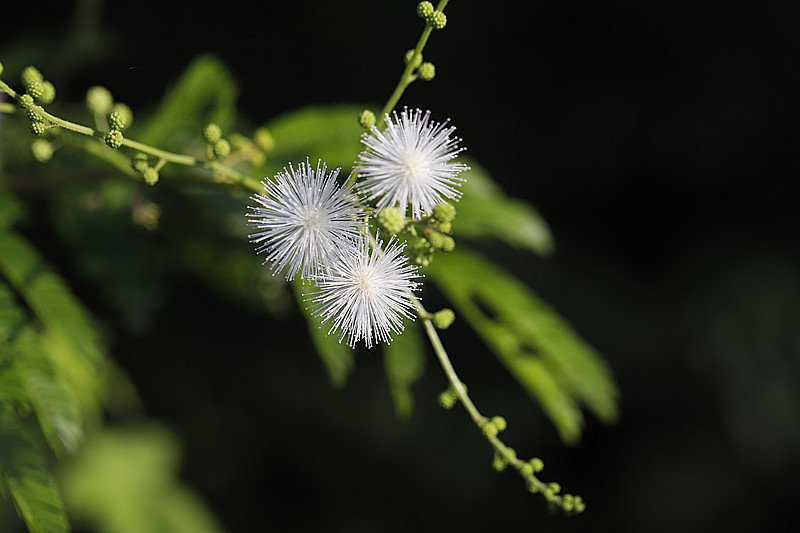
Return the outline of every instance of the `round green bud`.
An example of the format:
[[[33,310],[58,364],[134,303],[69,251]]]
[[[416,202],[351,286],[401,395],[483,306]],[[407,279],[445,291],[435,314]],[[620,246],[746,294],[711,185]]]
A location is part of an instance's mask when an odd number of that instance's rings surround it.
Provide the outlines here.
[[[27,109],[35,105],[34,99],[31,95],[26,93],[20,96],[18,102],[20,106]]]
[[[368,130],[373,127],[376,123],[376,118],[373,112],[368,109],[363,109],[359,115],[358,120],[361,127]]]
[[[505,431],[507,427],[507,423],[505,419],[501,416],[494,416],[491,420],[499,432]]]
[[[485,436],[490,437],[495,437],[498,433],[498,428],[493,424],[491,420],[484,423],[481,429]]]
[[[122,133],[118,130],[113,129],[107,133],[104,137],[105,144],[113,149],[117,149],[122,145],[123,137]]]
[[[432,63],[428,62],[424,62],[419,66],[418,70],[418,74],[420,78],[424,81],[431,81],[435,76],[435,67]]]
[[[451,232],[452,228],[452,224],[449,222],[441,222],[439,223],[438,224],[438,228],[440,232],[446,234]]]
[[[438,232],[432,231],[427,235],[428,240],[433,248],[438,250],[442,248],[444,239],[445,236]]]
[[[431,2],[427,1],[422,1],[417,5],[417,9],[416,11],[418,16],[423,19],[428,19],[434,12],[434,7]]]
[[[586,506],[581,497],[579,496],[574,496],[573,499],[573,505],[574,511],[577,515],[581,513],[585,510]]]
[[[539,458],[532,458],[529,462],[533,469],[534,473],[538,473],[540,472],[544,469],[544,465],[543,461]]]
[[[231,146],[229,142],[225,139],[221,139],[214,143],[213,150],[214,156],[218,159],[223,159],[229,155],[231,151]]]
[[[378,224],[389,234],[398,234],[403,230],[406,224],[406,219],[397,207],[385,207],[378,212],[376,219]]]
[[[562,498],[561,506],[564,511],[569,513],[569,512],[573,511],[574,507],[574,501],[573,496],[569,494],[564,494]]]
[[[499,454],[495,454],[492,462],[492,466],[495,470],[499,472],[505,470],[508,464]]]
[[[32,133],[37,136],[41,135],[45,132],[46,128],[44,122],[40,121],[32,121],[30,124],[30,128]]]
[[[43,88],[42,94],[38,98],[39,102],[43,105],[48,105],[54,101],[56,96],[56,90],[53,84],[49,81],[45,81],[41,83]]]
[[[43,82],[44,78],[40,71],[33,66],[26,66],[23,70],[20,76],[21,81],[23,85],[27,87],[30,83],[35,81],[39,82]]]
[[[93,113],[100,115],[106,115],[111,111],[113,104],[113,96],[105,87],[99,86],[94,86],[88,89],[85,102],[88,109]]]
[[[529,477],[533,475],[534,473],[533,466],[529,463],[524,463],[520,468],[520,474],[525,477]]]
[[[130,107],[123,103],[114,103],[109,114],[109,116],[113,114],[120,115],[124,117],[124,121],[125,127],[129,127],[133,120],[133,113]],[[123,128],[117,128],[120,129],[125,129]]]
[[[442,11],[435,11],[427,18],[427,22],[433,29],[438,30],[443,29],[445,26],[447,21],[446,16]]]
[[[27,109],[27,118],[31,121],[43,121],[43,116],[41,113],[43,110],[42,106],[34,105]]]
[[[448,389],[439,394],[438,398],[438,402],[442,407],[446,409],[450,409],[454,406],[457,401],[457,396],[452,389]]]
[[[456,213],[455,207],[451,204],[444,202],[434,206],[433,210],[431,215],[434,220],[439,223],[444,223],[451,222],[455,219]]]
[[[416,53],[415,49],[411,49],[406,52],[404,58],[405,65],[412,64],[412,68],[418,68],[422,64],[423,58],[421,53]]]
[[[131,159],[131,165],[134,170],[142,174],[148,167],[149,169],[148,156],[141,152],[137,152]]]
[[[561,491],[561,487],[559,483],[556,482],[552,482],[547,485],[547,489],[548,491],[554,493],[552,494],[557,494]]]
[[[275,146],[275,142],[274,138],[270,132],[265,128],[258,128],[254,134],[254,141],[259,148],[265,152],[268,153],[274,150]]]
[[[418,255],[425,255],[430,254],[433,250],[430,243],[426,238],[422,237],[416,237],[411,240],[411,251]]]
[[[451,236],[444,235],[442,244],[441,249],[444,252],[452,252],[455,247],[455,241]]]
[[[26,89],[26,93],[28,94],[35,100],[39,99],[43,95],[44,91],[44,87],[41,81],[34,80],[27,84]]]
[[[51,143],[44,139],[36,139],[31,144],[31,150],[33,155],[36,160],[42,163],[47,163],[52,157],[54,151]]]
[[[203,132],[203,136],[208,143],[212,144],[218,142],[222,137],[222,131],[219,125],[213,123],[209,123],[204,127]]]
[[[107,115],[107,121],[110,128],[114,130],[123,130],[127,125],[127,117],[125,114],[118,111],[113,111]]]
[[[142,177],[147,185],[154,186],[158,182],[159,178],[159,173],[155,168],[151,167],[147,167],[142,173]]]
[[[415,264],[422,267],[426,267],[430,265],[431,259],[431,257],[427,256],[415,256],[414,259]]]
[[[452,309],[446,308],[434,313],[432,318],[432,322],[435,327],[443,330],[449,328],[455,320],[455,314]]]

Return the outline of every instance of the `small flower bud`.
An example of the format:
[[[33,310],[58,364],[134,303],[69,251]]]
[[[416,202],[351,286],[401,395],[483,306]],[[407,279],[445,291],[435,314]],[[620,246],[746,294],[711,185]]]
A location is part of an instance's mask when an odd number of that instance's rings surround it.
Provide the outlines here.
[[[130,107],[123,103],[114,103],[109,114],[109,118],[112,115],[120,115],[125,119],[123,120],[124,126],[121,128],[111,128],[114,129],[123,129],[130,126],[133,120],[133,113]]]
[[[431,245],[435,249],[442,249],[444,242],[445,236],[440,233],[436,231],[431,231],[427,237]]]
[[[485,436],[490,437],[495,437],[498,433],[498,428],[489,420],[484,423],[481,429]]]
[[[445,14],[441,11],[435,11],[426,19],[428,23],[433,29],[438,30],[442,29],[445,27],[447,19]]]
[[[122,145],[123,137],[121,131],[117,130],[112,130],[107,132],[104,138],[105,144],[113,149],[117,149]]]
[[[451,237],[447,235],[443,235],[443,238],[441,248],[442,252],[452,252],[455,247],[455,240]]]
[[[132,157],[131,162],[132,168],[139,173],[143,173],[149,167],[148,160],[148,156],[142,152],[138,152]]]
[[[23,85],[27,87],[30,83],[35,81],[39,82],[43,82],[44,78],[42,74],[33,66],[26,66],[23,70],[20,76],[20,79]]]
[[[428,62],[424,62],[419,66],[418,73],[419,77],[424,81],[431,81],[435,76],[435,67],[432,63]]]
[[[539,458],[532,458],[529,462],[529,463],[533,468],[534,473],[538,473],[542,471],[544,469],[544,465],[543,461]]]
[[[534,471],[533,466],[529,463],[524,463],[520,468],[520,474],[524,477],[529,477],[533,475]]]
[[[455,405],[458,400],[458,398],[454,391],[450,388],[439,394],[438,399],[439,404],[444,408],[449,410]]]
[[[367,130],[374,126],[376,122],[376,118],[374,114],[371,110],[365,109],[359,115],[358,120],[361,127]]]
[[[30,128],[32,133],[37,136],[41,135],[45,132],[46,128],[44,122],[40,121],[32,121],[30,124]]]
[[[508,464],[503,457],[496,453],[493,458],[492,465],[495,470],[499,472],[505,470]]]
[[[421,53],[416,53],[414,49],[410,49],[405,53],[404,60],[405,64],[412,64],[412,68],[418,68],[422,63],[423,58]]]
[[[559,483],[555,482],[552,482],[548,484],[547,489],[554,494],[558,494],[561,490],[561,487]]]
[[[378,224],[390,234],[398,234],[403,230],[406,224],[406,220],[397,207],[385,207],[379,211],[377,217],[376,217]]]
[[[213,150],[214,156],[218,159],[223,159],[229,155],[231,150],[230,144],[226,139],[221,139],[214,143]]]
[[[51,143],[44,139],[36,139],[31,144],[31,150],[35,159],[41,163],[47,163],[52,157],[54,151]]]
[[[222,132],[221,127],[214,123],[209,123],[204,127],[203,132],[203,136],[208,143],[212,144],[218,142],[222,137]]]
[[[569,513],[569,512],[573,511],[574,507],[574,501],[573,496],[569,494],[565,494],[562,498],[561,506],[564,511]]]
[[[118,111],[113,111],[108,115],[107,119],[109,127],[114,130],[122,130],[126,127],[127,123],[127,119],[126,115]]]
[[[88,89],[85,102],[87,107],[92,113],[100,115],[106,115],[111,111],[113,104],[113,98],[111,93],[105,87],[99,86],[94,86]]]
[[[441,329],[443,330],[449,328],[455,320],[455,314],[452,309],[446,308],[434,313],[432,320],[433,324],[437,329]]]
[[[259,148],[265,152],[269,153],[273,151],[275,147],[275,142],[274,138],[270,132],[265,128],[260,128],[255,131],[254,137],[254,141]]]
[[[505,419],[501,416],[494,416],[491,420],[499,432],[505,431],[507,427],[507,423]]]
[[[159,178],[159,173],[155,168],[151,167],[147,167],[142,173],[142,177],[147,185],[154,186],[158,182]]]
[[[44,87],[42,82],[34,80],[27,84],[26,89],[26,93],[30,95],[35,101],[40,98],[44,92]]]
[[[444,202],[434,206],[431,217],[436,221],[440,223],[452,222],[456,215],[456,210],[454,206],[448,203]]]
[[[451,232],[452,228],[452,224],[449,222],[442,222],[438,224],[438,228],[441,233],[447,234]]]
[[[27,93],[20,96],[18,102],[21,107],[26,109],[31,107],[35,105],[33,97]]]
[[[43,90],[41,95],[39,96],[38,101],[43,105],[48,105],[54,101],[56,96],[56,90],[53,84],[48,81],[42,82]]]
[[[417,13],[420,18],[427,20],[434,12],[434,7],[431,2],[427,1],[421,1],[417,6]]]
[[[43,117],[41,113],[43,110],[42,106],[34,105],[27,109],[27,118],[31,121],[43,121]]]
[[[577,515],[581,513],[585,510],[586,506],[585,504],[580,496],[574,496],[573,499],[573,505],[574,511]]]

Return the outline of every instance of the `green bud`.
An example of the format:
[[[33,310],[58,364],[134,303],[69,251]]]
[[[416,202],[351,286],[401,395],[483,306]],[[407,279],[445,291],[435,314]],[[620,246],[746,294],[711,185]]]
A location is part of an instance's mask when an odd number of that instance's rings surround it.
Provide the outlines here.
[[[417,13],[420,18],[427,20],[434,12],[434,7],[431,2],[427,1],[421,1],[417,6]]]
[[[33,155],[36,160],[42,163],[47,163],[52,157],[54,151],[51,143],[44,139],[36,139],[31,144],[31,150]]]
[[[44,92],[44,87],[42,82],[34,80],[27,84],[26,89],[26,93],[30,95],[35,101],[40,98]]]
[[[434,249],[441,249],[443,246],[445,236],[438,232],[433,231],[428,234],[427,238],[430,244]]]
[[[520,474],[524,477],[529,477],[533,475],[534,471],[533,466],[529,463],[524,463],[520,468]]]
[[[452,389],[448,389],[439,394],[438,401],[441,406],[446,409],[451,409],[455,405],[458,400],[456,393]]]
[[[147,167],[142,173],[142,177],[147,185],[154,186],[158,182],[159,178],[159,173],[155,168],[151,167]]]
[[[443,330],[449,328],[455,320],[455,314],[452,309],[446,308],[434,313],[432,318],[432,322],[435,327]]]
[[[18,102],[21,107],[26,109],[31,107],[35,105],[34,99],[31,95],[26,93],[20,96]]]
[[[539,458],[532,458],[529,462],[533,469],[534,473],[538,473],[540,472],[544,469],[544,465],[543,461]]]
[[[431,81],[435,76],[435,67],[432,63],[428,62],[424,62],[419,66],[418,70],[418,74],[420,78],[424,81]]]
[[[452,237],[445,235],[443,238],[443,242],[441,248],[442,252],[452,252],[455,247],[455,241]]]
[[[148,160],[148,156],[142,152],[138,152],[132,157],[131,161],[131,165],[134,170],[142,174],[149,166]]]
[[[213,150],[214,156],[218,159],[223,159],[229,155],[231,150],[230,144],[226,139],[221,139],[214,143]]]
[[[501,416],[494,416],[491,420],[499,432],[505,431],[507,427],[507,423],[505,419]]]
[[[552,482],[547,485],[547,490],[553,493],[553,494],[557,494],[561,491],[561,487],[559,483],[556,482]]]
[[[39,102],[43,105],[48,105],[54,101],[56,96],[56,90],[53,84],[48,81],[42,82],[43,90],[42,94],[38,98]]]
[[[43,117],[41,113],[43,110],[42,106],[34,105],[27,109],[26,113],[27,117],[30,121],[43,121]]]
[[[265,128],[258,128],[254,134],[254,141],[259,148],[265,152],[269,153],[273,151],[275,147],[275,142],[274,138],[270,132]]]
[[[127,118],[125,114],[118,111],[113,111],[107,115],[107,121],[110,129],[117,130],[123,130],[127,125]]]
[[[573,496],[569,494],[565,494],[562,498],[561,506],[564,511],[569,513],[569,512],[573,511],[574,507],[574,501]]]
[[[125,127],[117,129],[123,129],[130,126],[133,120],[133,113],[130,107],[123,103],[114,103],[109,114],[109,116],[113,114],[120,115],[124,117],[124,121]]]
[[[404,60],[405,64],[407,65],[411,63],[413,68],[418,68],[422,64],[423,58],[421,53],[416,53],[414,49],[410,49],[405,53]]]
[[[445,14],[441,11],[435,11],[427,18],[427,22],[433,29],[438,30],[442,29],[445,27],[447,20]]]
[[[219,141],[222,137],[222,132],[221,127],[214,123],[209,123],[204,127],[203,132],[203,136],[208,143],[213,144]]]
[[[495,470],[499,472],[505,470],[508,464],[499,454],[495,454],[492,462],[492,466]]]
[[[107,132],[104,138],[105,144],[113,149],[117,149],[122,145],[123,137],[122,133],[118,130],[112,129],[111,131]]]
[[[438,228],[441,233],[447,234],[451,232],[452,228],[452,224],[449,222],[441,222],[439,223],[438,224]]]
[[[431,256],[415,256],[414,259],[415,264],[422,267],[426,267],[430,265],[431,260]]]
[[[574,511],[577,515],[581,513],[585,510],[586,506],[585,504],[580,496],[574,496],[573,499],[573,505]]]
[[[416,237],[411,240],[411,251],[418,255],[426,255],[430,254],[433,250],[430,243],[426,238],[422,237]]]
[[[23,70],[20,76],[21,81],[23,85],[28,86],[32,82],[43,82],[44,78],[42,74],[33,66],[26,66]]]
[[[453,205],[445,202],[435,205],[432,211],[432,218],[437,222],[441,224],[442,223],[452,222],[455,218],[456,214],[456,210]]]
[[[499,431],[497,427],[493,424],[491,420],[484,423],[481,429],[485,436],[489,437],[493,437],[497,435]]]
[[[105,87],[99,86],[92,86],[87,92],[85,102],[88,109],[93,113],[99,115],[106,115],[111,111],[113,104],[113,96]]]
[[[406,219],[397,207],[385,207],[379,211],[376,218],[379,225],[390,234],[398,234],[403,230],[406,224]]]
[[[376,118],[373,112],[369,108],[361,111],[358,118],[360,126],[363,128],[368,130],[373,127],[376,123]]]
[[[37,136],[41,135],[45,132],[46,128],[44,122],[40,121],[32,121],[30,124],[30,128],[32,133]]]

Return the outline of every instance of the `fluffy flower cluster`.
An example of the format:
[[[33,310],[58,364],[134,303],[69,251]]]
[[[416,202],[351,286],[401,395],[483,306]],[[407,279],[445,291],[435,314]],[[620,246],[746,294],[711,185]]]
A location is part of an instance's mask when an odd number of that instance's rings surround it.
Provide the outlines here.
[[[249,236],[258,253],[263,253],[274,274],[285,271],[288,281],[298,276],[310,286],[306,293],[312,314],[329,327],[328,334],[336,334],[353,347],[362,340],[368,349],[378,342],[391,342],[391,335],[403,332],[403,317],[414,319],[415,297],[412,292],[419,289],[417,265],[411,265],[404,253],[405,244],[392,237],[386,244],[369,233],[368,204],[373,202],[376,209],[394,205],[404,214],[410,211],[413,218],[420,218],[446,199],[457,200],[461,193],[455,188],[464,180],[457,175],[469,167],[449,162],[464,150],[456,145],[461,139],[451,138],[454,127],[430,122],[430,112],[404,110],[400,116],[386,117],[387,130],[383,133],[374,127],[361,139],[367,149],[360,154],[354,170],[364,180],[357,185],[337,185],[338,169],[328,172],[325,164],[320,161],[315,168],[307,161],[278,173],[273,180],[263,181],[264,191],[251,197],[256,203],[247,216],[258,231]]]

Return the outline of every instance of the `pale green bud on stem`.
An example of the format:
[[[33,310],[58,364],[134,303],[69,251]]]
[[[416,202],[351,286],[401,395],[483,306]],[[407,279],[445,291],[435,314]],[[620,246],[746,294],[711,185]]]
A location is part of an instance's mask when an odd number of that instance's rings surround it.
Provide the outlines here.
[[[209,123],[204,127],[203,132],[203,136],[206,142],[213,144],[219,141],[222,137],[222,132],[221,127],[214,123]]]
[[[432,63],[428,62],[424,62],[419,66],[418,71],[419,78],[425,81],[431,81],[435,76],[435,67]]]
[[[30,95],[34,100],[38,100],[44,93],[44,84],[40,81],[34,80],[27,84],[26,89],[26,93]]]
[[[433,325],[438,329],[444,330],[451,326],[455,319],[455,314],[452,309],[446,308],[433,314],[432,319]]]
[[[105,87],[99,86],[93,86],[87,90],[85,102],[88,109],[94,114],[103,116],[108,114],[111,110],[113,106],[113,96]]]
[[[439,30],[443,29],[446,25],[447,19],[445,14],[441,11],[435,11],[426,19],[428,24],[434,29]]]
[[[23,70],[20,76],[20,79],[23,85],[27,87],[30,83],[34,82],[43,82],[44,78],[42,74],[33,66],[26,66]]]
[[[230,154],[231,150],[231,146],[229,142],[224,139],[219,139],[213,146],[213,154],[216,159],[224,159]]]
[[[127,125],[127,117],[125,114],[118,111],[113,111],[108,115],[107,119],[110,129],[115,130],[123,130]]]
[[[416,12],[419,17],[425,20],[432,16],[435,10],[433,4],[428,1],[421,1],[417,6]]]
[[[48,141],[44,139],[36,139],[31,144],[31,150],[34,157],[39,163],[47,163],[52,157],[54,150],[52,144]]]
[[[259,148],[265,152],[269,153],[273,151],[275,147],[275,140],[271,133],[265,128],[260,128],[255,131],[254,137],[254,141]]]
[[[155,168],[151,167],[147,167],[142,173],[143,179],[147,185],[154,186],[158,182],[159,178],[159,173]]]
[[[358,118],[359,123],[361,127],[368,130],[376,124],[376,118],[373,112],[369,108],[361,111]]]
[[[113,129],[107,133],[104,138],[104,141],[106,145],[113,149],[119,148],[122,144],[123,136],[121,131]]]
[[[376,219],[377,222],[388,234],[393,235],[402,232],[407,222],[406,218],[405,218],[397,207],[385,207],[378,212]]]
[[[410,49],[405,53],[404,60],[405,64],[411,64],[414,69],[418,68],[422,64],[423,58],[421,53],[416,53],[414,49]]]

